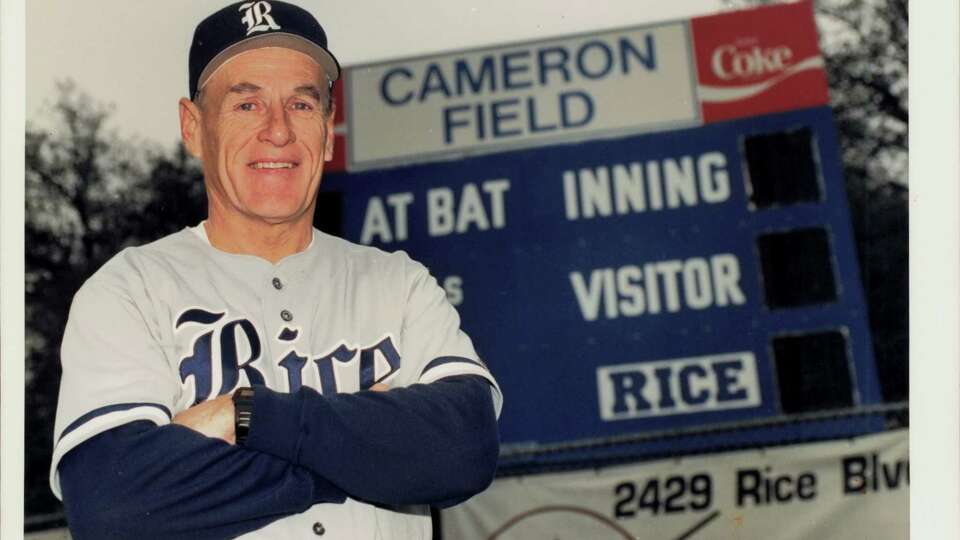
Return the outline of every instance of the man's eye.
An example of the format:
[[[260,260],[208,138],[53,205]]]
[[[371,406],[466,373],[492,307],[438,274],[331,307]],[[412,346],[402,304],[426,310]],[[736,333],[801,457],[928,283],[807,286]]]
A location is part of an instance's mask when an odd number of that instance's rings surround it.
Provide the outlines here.
[[[295,102],[290,105],[294,110],[303,111],[309,111],[313,110],[313,106],[308,103],[302,102]]]
[[[256,106],[254,103],[246,102],[247,103],[242,103],[237,106],[238,111],[239,110],[246,111],[252,111],[256,110]]]

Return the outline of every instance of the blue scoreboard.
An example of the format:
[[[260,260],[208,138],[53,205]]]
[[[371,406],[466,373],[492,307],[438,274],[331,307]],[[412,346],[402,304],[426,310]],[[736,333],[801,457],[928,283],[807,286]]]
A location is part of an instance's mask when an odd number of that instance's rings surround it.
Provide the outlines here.
[[[687,434],[655,444],[661,451],[678,452],[726,442],[781,441],[856,434],[879,429],[883,422],[870,416],[816,422],[802,421],[860,410],[881,401],[836,140],[812,21],[792,37],[760,35],[744,42],[740,27],[720,16],[538,43],[521,44],[350,69],[341,142],[348,147],[345,171],[325,175],[318,217],[346,238],[388,250],[404,250],[428,266],[462,316],[462,326],[499,381],[505,397],[500,429],[505,453],[576,447],[595,457],[609,451],[610,443],[645,435]],[[533,121],[556,126],[547,134],[523,130],[495,144],[458,145],[443,128],[444,114],[419,101],[374,103],[390,85],[426,73],[418,88],[441,84],[444,67],[515,84],[474,84],[465,99],[499,115],[471,122],[518,122],[530,111],[503,103],[542,103],[545,93],[587,95],[594,124],[583,123],[564,133],[562,117],[579,114],[573,109]],[[644,49],[644,70],[604,70],[603,42],[613,52],[627,40]],[[802,4],[743,12],[762,19],[790,17]],[[568,51],[571,67],[564,79],[558,51]],[[726,42],[754,44],[738,57]],[[554,73],[543,76],[544,50]],[[676,90],[648,95],[658,85]],[[750,57],[763,69],[748,70]],[[516,84],[528,75],[531,85]]]

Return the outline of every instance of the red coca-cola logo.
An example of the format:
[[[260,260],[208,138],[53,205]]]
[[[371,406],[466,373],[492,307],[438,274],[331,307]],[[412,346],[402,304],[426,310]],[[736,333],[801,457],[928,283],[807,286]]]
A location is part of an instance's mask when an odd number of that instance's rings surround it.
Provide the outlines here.
[[[728,44],[716,48],[712,55],[710,64],[713,74],[722,80],[727,81],[738,79],[753,79],[775,74],[784,71],[789,65],[794,56],[792,50],[786,46],[780,46],[764,48],[759,45],[743,48],[733,44]]]
[[[704,122],[712,122],[824,105],[828,103],[827,84],[811,3],[806,1],[788,3],[697,18],[691,21],[695,53],[699,96]]]

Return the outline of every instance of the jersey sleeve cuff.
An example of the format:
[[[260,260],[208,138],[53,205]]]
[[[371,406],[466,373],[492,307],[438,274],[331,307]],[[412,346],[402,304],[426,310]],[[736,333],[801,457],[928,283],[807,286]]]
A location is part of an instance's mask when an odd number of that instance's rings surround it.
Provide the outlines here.
[[[427,364],[421,373],[418,382],[428,384],[449,377],[463,375],[476,375],[485,379],[491,386],[494,409],[498,419],[502,409],[502,393],[496,381],[485,365],[479,360],[456,356],[445,356],[436,358]]]
[[[149,403],[131,403],[129,404],[116,404],[93,410],[83,415],[66,427],[59,436],[55,444],[50,473],[50,482],[51,490],[58,499],[62,500],[58,469],[59,461],[71,450],[88,439],[115,427],[136,421],[143,420],[150,421],[157,425],[165,425],[170,423],[172,416],[170,411],[166,406]]]
[[[253,400],[252,413],[247,441],[242,445],[247,448],[267,453],[296,464],[299,453],[301,422],[303,399],[300,393],[282,393],[271,390],[264,386],[256,385]]]

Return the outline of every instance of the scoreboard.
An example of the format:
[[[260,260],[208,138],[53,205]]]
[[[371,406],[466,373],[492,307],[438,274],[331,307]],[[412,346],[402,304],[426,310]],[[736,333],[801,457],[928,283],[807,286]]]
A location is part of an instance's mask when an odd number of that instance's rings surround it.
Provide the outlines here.
[[[599,33],[409,59],[348,69],[338,99],[337,155],[323,181],[317,219],[326,228],[356,242],[408,253],[428,266],[461,315],[463,327],[501,385],[505,399],[500,428],[504,448],[545,449],[571,443],[595,443],[640,434],[686,433],[856,411],[881,401],[823,65],[809,2],[803,2]],[[856,434],[880,429],[879,420],[834,420],[827,426],[793,421],[774,429],[746,428],[726,437],[784,441]],[[704,435],[660,444],[669,451],[692,449],[710,438]]]

